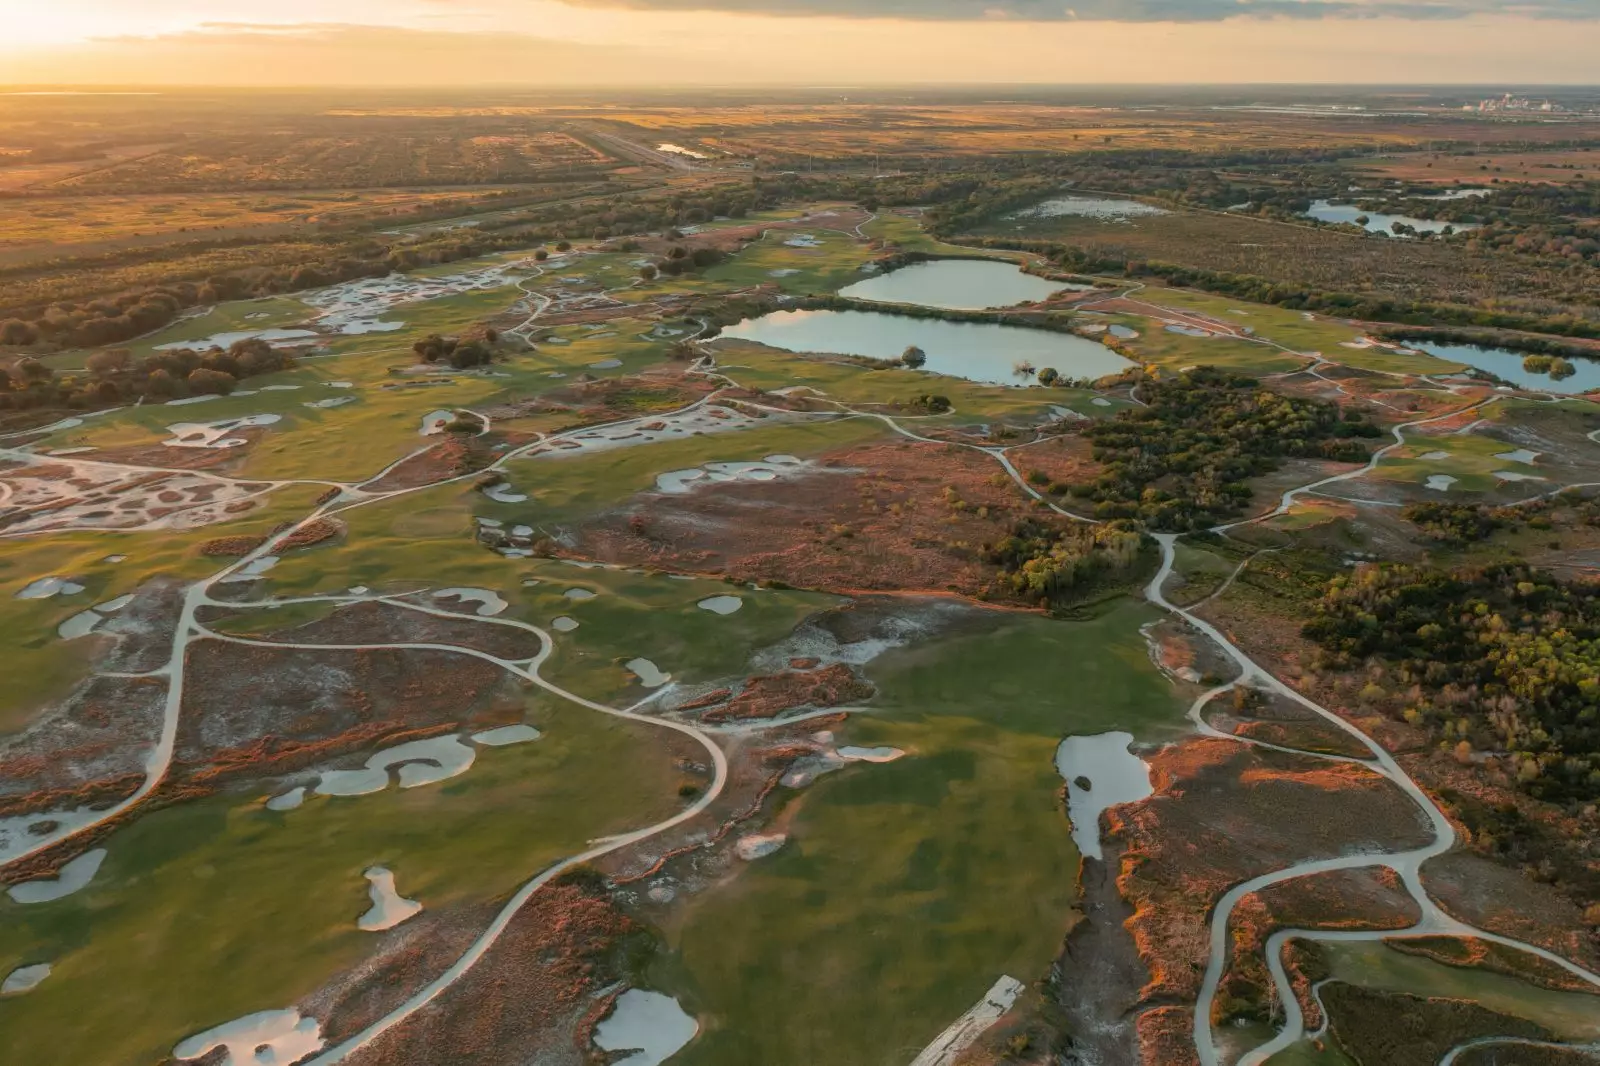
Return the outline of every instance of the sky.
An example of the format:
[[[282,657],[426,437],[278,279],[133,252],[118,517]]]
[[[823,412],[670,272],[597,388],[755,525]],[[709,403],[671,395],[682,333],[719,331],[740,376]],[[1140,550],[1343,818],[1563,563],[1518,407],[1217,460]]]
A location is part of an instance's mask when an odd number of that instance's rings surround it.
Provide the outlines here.
[[[1242,83],[1594,84],[1600,76],[1600,0],[0,0],[0,85],[564,85]]]

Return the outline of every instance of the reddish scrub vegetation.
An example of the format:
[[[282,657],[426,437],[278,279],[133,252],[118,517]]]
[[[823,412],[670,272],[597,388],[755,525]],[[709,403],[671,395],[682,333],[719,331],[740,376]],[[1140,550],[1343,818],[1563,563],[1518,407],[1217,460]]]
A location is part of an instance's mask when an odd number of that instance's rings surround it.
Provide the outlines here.
[[[791,671],[750,678],[737,696],[704,714],[704,720],[712,722],[772,718],[784,712],[804,707],[823,709],[870,699],[875,690],[872,685],[860,679],[844,664],[835,664],[825,668],[806,671]]]
[[[305,524],[273,549],[280,553],[311,546],[337,537],[345,533],[344,523],[335,520],[323,518]],[[259,548],[280,530],[266,536],[239,535],[212,539],[201,546],[201,554],[213,557],[244,557]]]

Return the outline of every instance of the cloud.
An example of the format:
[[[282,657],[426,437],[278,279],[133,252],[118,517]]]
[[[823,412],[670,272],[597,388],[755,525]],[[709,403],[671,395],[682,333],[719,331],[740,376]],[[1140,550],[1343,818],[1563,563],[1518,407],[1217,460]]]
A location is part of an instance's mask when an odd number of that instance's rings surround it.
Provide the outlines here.
[[[1529,18],[1600,19],[1600,0],[1383,0],[567,0],[572,3],[592,7],[624,7],[662,11],[713,11],[759,15],[902,19],[928,21],[1015,20],[1026,21],[1209,22],[1240,18],[1285,19],[1361,18],[1397,18],[1419,20],[1459,19],[1482,15],[1521,16]]]

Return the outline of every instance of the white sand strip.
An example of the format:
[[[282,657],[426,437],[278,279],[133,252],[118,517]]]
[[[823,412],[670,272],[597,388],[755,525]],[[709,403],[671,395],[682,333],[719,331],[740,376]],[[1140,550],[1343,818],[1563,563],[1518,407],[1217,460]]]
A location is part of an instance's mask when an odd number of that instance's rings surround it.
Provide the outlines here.
[[[45,963],[20,967],[12,971],[0,984],[0,995],[13,995],[27,992],[38,986],[51,973],[51,964]]]
[[[1011,1007],[1024,988],[1023,984],[1008,976],[1002,976],[979,1003],[958,1019],[940,1035],[912,1061],[911,1066],[948,1066],[980,1036],[997,1022]]]
[[[492,747],[505,746],[534,741],[543,735],[537,728],[526,724],[515,724],[473,734],[471,738],[477,744]]]
[[[394,874],[385,867],[375,866],[363,872],[369,884],[370,909],[358,919],[358,928],[364,931],[384,931],[400,924],[423,910],[422,903],[401,897],[396,889]]]
[[[225,1048],[225,1053],[220,1066],[269,1066],[296,1062],[324,1046],[319,1023],[314,1018],[302,1016],[293,1008],[258,1012],[223,1024],[187,1038],[173,1048],[173,1057],[182,1060],[200,1059],[219,1047]]]

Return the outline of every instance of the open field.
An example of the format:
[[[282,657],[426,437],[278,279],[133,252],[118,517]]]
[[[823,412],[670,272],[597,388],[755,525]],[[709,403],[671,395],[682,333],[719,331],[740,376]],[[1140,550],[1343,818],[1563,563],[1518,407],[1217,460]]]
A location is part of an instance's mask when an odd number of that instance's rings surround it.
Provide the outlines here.
[[[1380,156],[1377,160],[1358,164],[1357,169],[1377,177],[1420,183],[1481,185],[1509,182],[1544,183],[1562,185],[1579,183],[1600,173],[1600,155],[1590,148],[1528,152],[1486,150],[1475,152],[1419,152]]]

